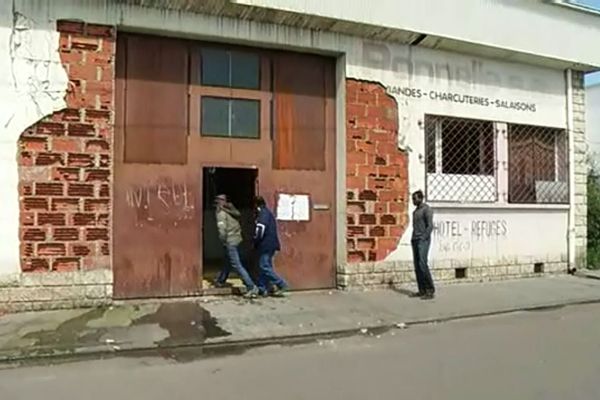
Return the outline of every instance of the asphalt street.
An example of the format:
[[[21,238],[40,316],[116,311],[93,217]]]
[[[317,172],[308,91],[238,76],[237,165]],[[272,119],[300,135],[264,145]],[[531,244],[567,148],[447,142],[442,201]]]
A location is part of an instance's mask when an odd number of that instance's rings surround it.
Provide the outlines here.
[[[426,325],[369,334],[344,339],[319,341],[297,346],[273,346],[251,349],[241,353],[208,357],[192,353],[187,357],[159,354],[43,366],[13,368],[0,370],[0,400],[29,400],[39,398],[46,400],[193,399],[240,399],[247,400],[286,399],[341,399],[348,400],[381,399],[484,399],[488,400],[523,399],[576,399],[589,400],[600,399],[600,305],[586,305]]]

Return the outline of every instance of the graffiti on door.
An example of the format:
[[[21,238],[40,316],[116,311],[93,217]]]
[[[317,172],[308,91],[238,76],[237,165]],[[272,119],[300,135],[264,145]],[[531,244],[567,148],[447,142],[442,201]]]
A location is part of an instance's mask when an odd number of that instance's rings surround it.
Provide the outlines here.
[[[150,225],[163,226],[177,226],[182,223],[193,220],[193,215],[195,211],[195,196],[189,188],[187,182],[177,182],[168,177],[159,177],[156,181],[149,183],[132,185],[128,187],[125,193],[127,205],[136,213],[136,226]]]

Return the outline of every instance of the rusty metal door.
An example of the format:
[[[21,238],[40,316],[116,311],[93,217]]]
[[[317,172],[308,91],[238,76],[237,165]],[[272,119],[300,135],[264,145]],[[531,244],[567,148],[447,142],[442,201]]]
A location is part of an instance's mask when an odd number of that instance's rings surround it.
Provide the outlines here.
[[[116,298],[130,298],[191,295],[198,292],[199,277],[201,273],[200,260],[200,232],[199,191],[201,175],[187,164],[187,135],[188,113],[187,96],[189,65],[187,43],[170,39],[123,34],[119,36],[117,51],[117,73],[114,206],[113,214],[114,294]]]
[[[115,188],[115,221],[114,238],[115,258],[114,279],[115,283],[114,292],[117,298],[130,298],[191,295],[198,292],[198,278],[200,273],[199,220],[197,211],[199,207],[199,178],[194,174],[189,174],[184,168],[175,166],[138,166],[134,168],[121,168],[118,184]]]
[[[335,209],[335,71],[334,60],[312,55],[288,53],[280,53],[274,57],[274,120],[273,167],[272,171],[260,171],[260,189],[278,214],[277,203],[280,194],[307,194],[310,199],[309,221],[277,221],[283,249],[276,259],[276,267],[295,289],[307,289],[330,288],[335,286],[335,242],[336,228]]]

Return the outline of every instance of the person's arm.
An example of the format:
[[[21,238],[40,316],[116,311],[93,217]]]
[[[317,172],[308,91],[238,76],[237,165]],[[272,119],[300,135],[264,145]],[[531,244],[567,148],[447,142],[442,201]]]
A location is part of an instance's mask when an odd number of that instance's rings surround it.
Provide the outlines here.
[[[226,211],[232,216],[237,219],[241,218],[241,214],[237,208],[231,203],[227,203],[226,207]]]
[[[255,236],[254,240],[256,244],[260,243],[263,240],[268,220],[267,222],[264,212],[260,212],[257,219],[256,224],[255,232]]]
[[[226,213],[222,211],[218,211],[216,215],[217,221],[218,232],[220,240],[224,243],[226,239],[227,233],[227,221],[226,219],[227,217]]]
[[[431,237],[433,229],[433,211],[431,207],[427,207],[425,214],[426,232],[426,237],[429,238]]]

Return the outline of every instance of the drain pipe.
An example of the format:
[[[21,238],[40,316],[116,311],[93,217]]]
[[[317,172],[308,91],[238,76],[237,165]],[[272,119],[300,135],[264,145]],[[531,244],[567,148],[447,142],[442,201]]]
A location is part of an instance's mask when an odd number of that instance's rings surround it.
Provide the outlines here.
[[[575,156],[574,129],[573,94],[573,73],[572,69],[566,69],[566,94],[567,100],[566,104],[567,118],[568,149],[569,155],[569,201],[568,224],[568,266],[567,271],[573,274],[576,270],[575,264],[576,258],[575,253],[576,249],[575,242],[576,238],[575,231]]]

